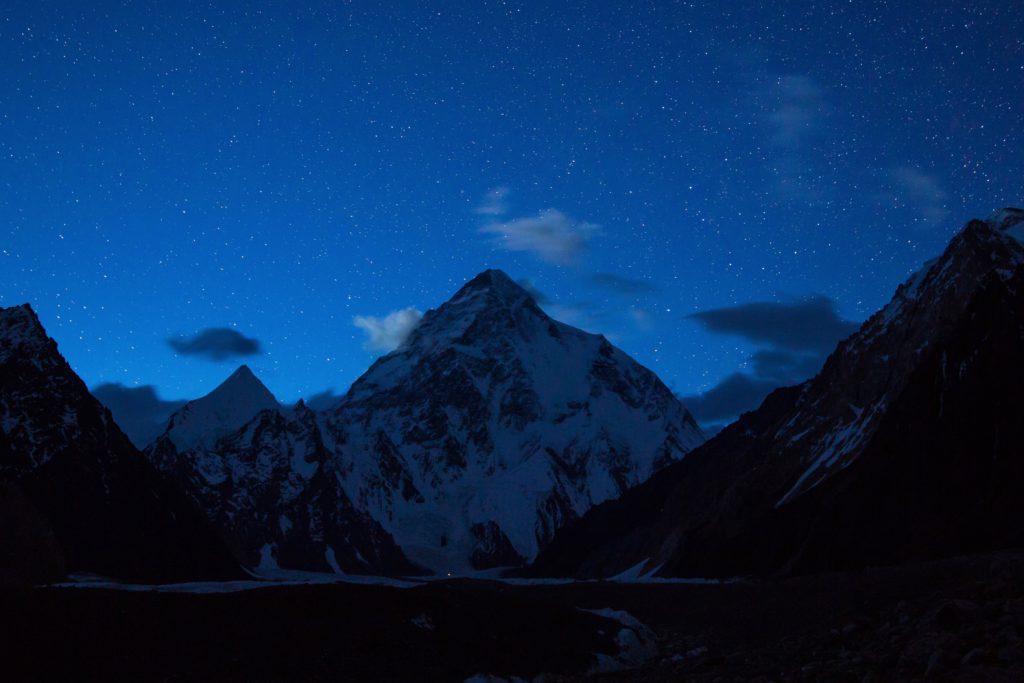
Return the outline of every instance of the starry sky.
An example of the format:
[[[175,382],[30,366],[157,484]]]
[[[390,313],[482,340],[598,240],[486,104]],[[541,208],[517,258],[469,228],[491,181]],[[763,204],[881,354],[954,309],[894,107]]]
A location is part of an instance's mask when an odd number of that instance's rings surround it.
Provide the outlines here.
[[[149,387],[165,400],[201,396],[246,361],[282,401],[343,390],[426,311],[440,304],[481,269],[501,268],[533,290],[547,311],[559,319],[606,335],[692,402],[703,423],[722,422],[772,387],[811,375],[830,347],[890,298],[897,284],[940,250],[966,219],[1024,202],[1024,10],[1019,0],[772,2],[202,2],[79,2],[4,0],[0,25],[0,306],[30,302],[86,383]]]

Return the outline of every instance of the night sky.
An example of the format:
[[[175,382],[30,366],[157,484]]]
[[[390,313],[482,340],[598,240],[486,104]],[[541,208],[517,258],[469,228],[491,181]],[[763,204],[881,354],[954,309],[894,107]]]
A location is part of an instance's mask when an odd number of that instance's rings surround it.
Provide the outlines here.
[[[48,2],[4,0],[0,16],[0,306],[30,302],[72,365],[88,384],[154,385],[163,399],[196,398],[246,361],[282,401],[345,388],[425,312],[443,302],[477,272],[498,267],[532,287],[550,315],[606,336],[687,396],[704,423],[720,423],[774,386],[810,375],[834,343],[889,299],[898,283],[941,249],[965,219],[1024,202],[1024,4],[1018,0],[959,2],[511,3]]]

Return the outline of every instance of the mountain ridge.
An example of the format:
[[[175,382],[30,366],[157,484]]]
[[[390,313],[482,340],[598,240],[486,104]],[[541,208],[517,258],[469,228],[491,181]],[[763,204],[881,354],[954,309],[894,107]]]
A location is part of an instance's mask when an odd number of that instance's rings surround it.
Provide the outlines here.
[[[1024,365],[1013,324],[1020,316],[1024,247],[1006,230],[1020,224],[1014,211],[1011,220],[969,221],[940,256],[899,286],[892,300],[831,354],[819,375],[798,386],[775,390],[758,409],[746,414],[683,461],[566,530],[538,558],[530,573],[544,575],[609,576],[637,564],[667,576],[716,576],[817,571],[862,563],[933,557],[968,549],[966,532],[946,538],[927,527],[911,509],[901,509],[899,491],[876,484],[873,490],[869,476],[908,482],[922,508],[932,510],[936,519],[948,519],[934,493],[941,488],[951,494],[945,506],[971,520],[976,536],[1008,539],[1013,532],[993,514],[977,512],[978,500],[995,509],[1007,504],[974,476],[957,492],[953,472],[980,471],[1019,482],[1021,474],[1009,439],[992,447],[1005,459],[992,464],[969,457],[995,427],[974,409],[955,420],[921,399],[915,406],[908,398],[945,377],[944,392],[933,391],[949,404],[981,403],[1003,417],[997,432],[1007,437],[1017,428],[1001,408],[1013,394],[1005,388],[1005,376],[979,355],[962,357],[957,383],[949,381],[949,368],[942,364],[958,349],[994,343],[1005,366]],[[964,321],[984,313],[992,300],[1002,302],[1007,319],[985,331]],[[945,445],[901,431],[897,414],[944,435]],[[894,533],[911,528],[928,542],[900,544]],[[911,477],[911,463],[922,464],[935,476]],[[983,377],[999,391],[984,393],[974,377]],[[842,550],[842,538],[857,546],[857,553]],[[880,519],[872,510],[888,510],[892,518]]]

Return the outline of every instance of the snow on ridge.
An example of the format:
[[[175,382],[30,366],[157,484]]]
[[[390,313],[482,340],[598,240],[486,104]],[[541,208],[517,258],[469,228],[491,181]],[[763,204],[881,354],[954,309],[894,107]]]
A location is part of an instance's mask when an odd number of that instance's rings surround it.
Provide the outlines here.
[[[171,416],[165,435],[180,452],[198,445],[212,446],[217,439],[243,427],[261,411],[280,408],[279,403],[270,392],[246,365],[242,365],[227,379],[204,397],[191,401]]]
[[[776,508],[788,503],[852,463],[875,432],[890,397],[897,395],[919,360],[940,332],[957,320],[987,276],[994,274],[1005,281],[1024,265],[1024,249],[1004,232],[1008,226],[1024,227],[1024,210],[1006,209],[987,221],[971,221],[956,235],[938,258],[930,260],[898,287],[891,301],[866,321],[859,331],[841,344],[826,362],[821,375],[807,383],[792,418],[775,435],[781,444],[800,453],[801,468],[789,490],[774,504]],[[867,409],[851,407],[850,400],[868,401]],[[837,383],[836,377],[847,378]]]

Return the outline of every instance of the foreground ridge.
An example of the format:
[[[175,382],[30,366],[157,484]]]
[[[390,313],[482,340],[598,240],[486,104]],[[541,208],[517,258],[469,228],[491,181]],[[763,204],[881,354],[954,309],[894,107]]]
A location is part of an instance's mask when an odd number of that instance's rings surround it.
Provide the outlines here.
[[[211,528],[174,488],[157,475],[69,366],[29,305],[0,309],[0,580],[42,581],[58,579],[67,572],[88,572],[141,581],[170,581],[234,578],[242,574]]]
[[[1024,248],[1015,232],[1024,222],[1021,209],[1004,209],[986,221],[972,220],[954,237],[943,254],[899,286],[893,300],[834,350],[818,376],[796,387],[781,389],[687,458],[619,500],[597,509],[556,539],[531,570],[539,574],[591,576],[611,575],[637,564],[666,576],[731,576],[755,573],[799,572],[936,557],[1024,543],[1022,499],[1014,493],[1024,481],[1023,439],[1017,396],[1024,377]]]

